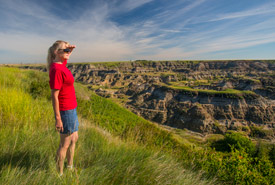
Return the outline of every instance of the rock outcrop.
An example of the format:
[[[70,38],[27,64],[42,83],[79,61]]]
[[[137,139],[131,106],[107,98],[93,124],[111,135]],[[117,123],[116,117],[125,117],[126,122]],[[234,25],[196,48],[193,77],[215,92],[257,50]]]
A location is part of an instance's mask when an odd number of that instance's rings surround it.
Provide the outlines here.
[[[198,132],[217,133],[224,133],[226,130],[231,129],[235,130],[252,125],[264,125],[270,128],[275,128],[275,119],[274,115],[275,111],[275,100],[268,100],[256,94],[247,94],[232,96],[232,94],[211,94],[204,92],[191,92],[183,90],[167,88],[162,86],[146,84],[136,85],[132,84],[125,93],[131,96],[131,100],[127,105],[136,113],[141,115],[145,118],[161,124],[163,124],[182,129],[185,128]]]

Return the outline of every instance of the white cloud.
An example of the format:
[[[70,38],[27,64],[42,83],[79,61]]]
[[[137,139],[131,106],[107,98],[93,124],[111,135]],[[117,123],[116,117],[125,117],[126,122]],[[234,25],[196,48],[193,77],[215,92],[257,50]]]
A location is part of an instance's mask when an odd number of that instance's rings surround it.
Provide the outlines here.
[[[1,43],[0,50],[10,51],[10,53],[20,53],[20,56],[24,56],[28,60],[30,60],[31,56],[36,60],[43,62],[45,59],[47,54],[47,50],[55,40],[65,40],[77,44],[77,48],[71,59],[76,62],[89,61],[118,60],[122,58],[126,58],[134,53],[131,47],[124,39],[123,31],[118,28],[115,24],[107,20],[108,10],[106,6],[102,6],[92,12],[88,11],[81,17],[77,20],[72,21],[70,20],[64,20],[53,15],[41,7],[34,11],[29,7],[35,7],[37,6],[31,3],[24,6],[13,8],[15,1],[6,4],[11,9],[10,14],[19,13],[24,16],[29,16],[21,26],[20,17],[9,16],[9,21],[17,27],[26,26],[34,26],[39,28],[39,24],[30,23],[35,19],[38,19],[43,25],[43,32],[47,32],[47,34],[33,31],[34,29],[31,27],[27,30],[23,29],[18,31],[15,30],[10,32],[0,32],[0,37]],[[15,61],[17,56],[9,56],[11,57],[6,57],[0,61],[1,62]],[[17,60],[20,61],[26,61],[22,58]],[[31,24],[26,25],[27,21]],[[18,2],[20,6],[21,1]]]
[[[124,8],[128,11],[129,11],[144,5],[154,0],[126,0],[123,4],[121,8],[124,9]]]
[[[1,2],[2,11],[0,15],[6,16],[4,20],[2,17],[0,25],[8,25],[9,29],[0,32],[0,42],[5,44],[0,44],[0,51],[7,51],[13,54],[10,56],[0,57],[0,63],[6,62],[23,61],[44,62],[47,54],[48,47],[56,40],[65,40],[77,45],[77,48],[71,58],[71,62],[98,61],[112,61],[136,59],[150,59],[161,60],[193,58],[197,60],[197,57],[211,52],[222,51],[245,48],[262,44],[275,42],[273,31],[275,28],[274,22],[275,20],[274,16],[265,17],[257,22],[252,19],[245,25],[239,25],[243,22],[239,18],[247,18],[254,15],[274,15],[274,4],[264,4],[257,8],[226,14],[218,14],[218,16],[208,15],[203,15],[204,11],[201,8],[208,2],[204,0],[194,1],[176,1],[175,4],[171,3],[168,7],[161,7],[153,14],[149,17],[141,21],[132,22],[131,24],[123,26],[111,21],[110,17],[120,12],[126,12],[142,6],[154,1],[152,0],[142,0],[140,1],[128,0],[118,4],[118,0],[108,4],[101,1],[93,7],[88,8],[84,11],[76,18],[72,20],[63,18],[54,14],[50,13],[49,9],[52,5],[41,6],[30,1],[14,0]],[[219,20],[216,25],[212,22]],[[14,53],[18,53],[17,57]]]
[[[230,19],[243,18],[247,17],[260,15],[273,14],[275,13],[275,4],[273,1],[272,3],[268,3],[263,5],[259,7],[258,6],[253,8],[236,12],[233,12],[225,14],[220,14],[218,15],[214,18],[207,20],[206,22],[214,21],[218,21]]]

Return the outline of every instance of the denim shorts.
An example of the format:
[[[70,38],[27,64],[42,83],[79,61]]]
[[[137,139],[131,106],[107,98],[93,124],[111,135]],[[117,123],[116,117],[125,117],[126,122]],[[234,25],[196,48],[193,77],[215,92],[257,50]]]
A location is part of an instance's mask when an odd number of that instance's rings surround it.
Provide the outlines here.
[[[69,110],[64,111],[60,111],[61,118],[63,125],[63,132],[59,132],[62,134],[71,134],[76,131],[78,131],[78,127],[79,125],[76,109],[77,108]]]

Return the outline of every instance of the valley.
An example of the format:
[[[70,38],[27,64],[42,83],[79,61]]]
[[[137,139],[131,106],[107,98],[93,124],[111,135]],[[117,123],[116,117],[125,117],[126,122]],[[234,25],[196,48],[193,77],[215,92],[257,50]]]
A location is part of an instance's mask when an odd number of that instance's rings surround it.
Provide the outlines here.
[[[156,123],[180,129],[186,129],[204,134],[224,134],[229,130],[233,130],[245,132],[252,137],[260,137],[266,139],[273,140],[275,136],[275,61],[245,60],[233,61],[146,61],[124,62],[90,63],[82,63],[68,64],[68,67],[72,72],[76,80],[85,84],[99,95],[107,98],[111,98],[118,102],[136,114]],[[41,66],[39,70],[44,70]],[[39,69],[39,65],[35,67]]]

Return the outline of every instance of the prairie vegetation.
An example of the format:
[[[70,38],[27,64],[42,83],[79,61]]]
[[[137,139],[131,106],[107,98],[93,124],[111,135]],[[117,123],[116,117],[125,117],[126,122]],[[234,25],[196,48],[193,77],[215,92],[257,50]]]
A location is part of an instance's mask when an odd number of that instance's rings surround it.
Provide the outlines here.
[[[211,138],[205,142],[198,142],[198,137],[185,137],[184,133],[179,134],[145,120],[113,102],[91,92],[81,84],[76,84],[76,92],[78,100],[78,111],[81,125],[79,133],[80,137],[76,150],[75,163],[76,170],[72,172],[66,170],[63,177],[59,178],[56,172],[54,159],[59,140],[58,135],[54,130],[54,119],[49,95],[48,78],[47,74],[42,72],[12,68],[0,68],[0,142],[1,146],[0,155],[0,184],[7,184],[217,184],[221,183],[232,184],[271,184],[275,181],[274,156],[274,145],[266,144],[256,144],[244,135],[233,133],[229,133],[223,137],[216,139]],[[222,146],[228,146],[224,150]]]
[[[209,95],[220,96],[224,96],[227,98],[242,98],[245,96],[253,95],[257,96],[256,95],[254,92],[246,90],[242,90],[230,89],[229,88],[224,90],[219,90],[221,91],[210,89],[197,89],[187,86],[168,85],[167,85],[168,88],[177,89],[184,91],[188,93],[188,92],[193,93],[199,93]]]
[[[104,105],[100,104],[96,106],[101,106],[96,114],[97,109],[92,109],[96,118],[89,120],[81,118],[81,109],[85,109],[83,99],[90,95],[86,87],[79,84],[76,85],[78,100],[79,98],[79,113],[81,125],[79,133],[80,139],[77,145],[75,157],[75,164],[76,170],[72,172],[66,170],[63,177],[59,178],[56,172],[54,159],[59,139],[58,134],[54,129],[54,118],[51,103],[47,94],[50,94],[47,74],[36,71],[26,71],[13,68],[0,68],[0,113],[1,117],[0,142],[1,146],[0,155],[0,184],[113,184],[190,184],[193,182],[200,184],[207,184],[211,181],[203,179],[202,175],[196,174],[190,170],[186,169],[170,155],[164,153],[160,150],[151,150],[134,142],[133,140],[128,142],[117,134],[111,134],[110,131],[119,131],[127,125],[119,125],[118,121],[116,127],[112,128],[107,122],[112,122],[112,118],[120,114],[119,108],[112,110],[114,114],[109,117],[101,116],[104,112],[101,108],[108,109],[108,103]],[[128,123],[135,120],[135,117],[131,118],[132,113],[123,119],[129,119]],[[93,95],[93,100],[99,96]]]

